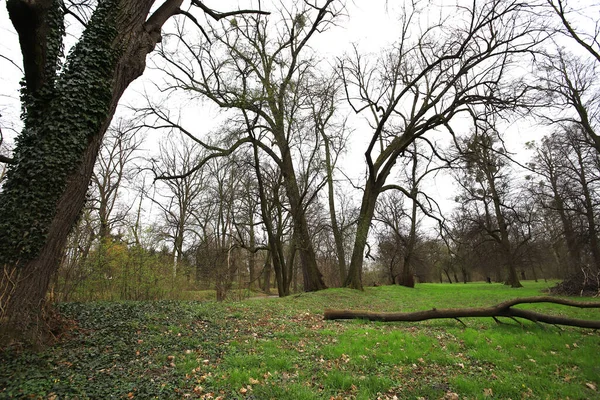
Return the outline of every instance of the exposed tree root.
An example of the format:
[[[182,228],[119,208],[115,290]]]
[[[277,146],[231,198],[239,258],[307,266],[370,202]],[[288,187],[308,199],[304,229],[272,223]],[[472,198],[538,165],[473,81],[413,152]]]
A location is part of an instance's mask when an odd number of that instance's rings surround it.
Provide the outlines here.
[[[536,323],[542,323],[580,327],[583,328],[600,329],[600,320],[585,320],[539,313],[534,311],[515,308],[512,307],[519,304],[542,303],[551,303],[580,308],[600,308],[600,302],[580,302],[566,299],[544,296],[539,297],[518,298],[506,301],[494,306],[488,307],[447,309],[435,309],[407,313],[399,312],[374,312],[355,310],[344,310],[326,309],[324,315],[324,320],[349,319],[363,319],[373,321],[391,322],[396,321],[411,322],[446,318],[457,319],[467,317],[491,317],[498,322],[497,317],[520,318],[532,321]]]

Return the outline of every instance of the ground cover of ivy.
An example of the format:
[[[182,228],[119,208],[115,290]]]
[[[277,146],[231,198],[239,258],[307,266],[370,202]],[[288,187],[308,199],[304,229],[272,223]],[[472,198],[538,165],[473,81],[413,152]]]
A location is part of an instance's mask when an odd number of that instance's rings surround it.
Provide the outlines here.
[[[68,303],[57,306],[64,317],[74,321],[71,329],[52,347],[36,351],[10,348],[0,352],[0,398],[88,399],[172,399],[192,398],[209,399],[509,399],[581,399],[600,398],[600,333],[590,330],[537,325],[524,321],[522,326],[511,320],[500,326],[490,319],[463,319],[466,327],[453,320],[441,320],[416,323],[376,323],[361,321],[324,321],[322,315],[324,308],[355,308],[384,311],[412,311],[424,309],[492,305],[509,298],[539,295],[550,283],[524,282],[524,289],[511,289],[499,284],[422,284],[413,289],[391,286],[368,288],[363,292],[341,289],[295,295],[285,298],[252,298],[244,301],[223,303],[182,301]],[[542,304],[526,306],[543,312],[569,315],[577,318],[600,319],[600,310],[584,310]]]

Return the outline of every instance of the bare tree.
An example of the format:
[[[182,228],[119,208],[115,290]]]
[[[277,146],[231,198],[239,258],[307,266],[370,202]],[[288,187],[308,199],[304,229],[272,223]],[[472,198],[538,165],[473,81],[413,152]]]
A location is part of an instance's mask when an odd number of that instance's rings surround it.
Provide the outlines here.
[[[508,160],[503,156],[505,149],[499,145],[498,133],[489,128],[477,129],[459,147],[461,158],[462,169],[459,176],[456,180],[460,185],[462,190],[458,200],[464,203],[472,203],[475,214],[470,219],[478,223],[488,238],[494,241],[499,247],[506,271],[506,284],[512,287],[521,287],[516,266],[516,246],[511,237],[510,229],[518,217],[515,211],[516,206],[511,200],[511,177],[508,171]]]
[[[267,155],[281,171],[285,193],[294,227],[294,236],[297,240],[304,281],[304,291],[322,290],[325,286],[317,265],[305,210],[320,186],[314,184],[316,163],[310,162],[318,156],[319,145],[308,140],[304,130],[305,110],[315,61],[310,54],[308,43],[313,36],[330,25],[337,13],[334,8],[333,0],[328,0],[318,4],[303,3],[299,8],[281,9],[282,18],[276,25],[272,25],[269,19],[244,16],[230,20],[219,28],[208,31],[211,40],[198,44],[187,41],[182,30],[177,35],[177,48],[163,47],[162,54],[167,64],[164,69],[171,75],[173,86],[202,95],[224,109],[235,110],[234,117],[245,134],[227,149],[213,149],[213,157],[228,155],[245,144],[253,143],[260,152],[260,158]],[[274,264],[279,263],[273,254]]]
[[[574,40],[584,51],[598,62],[600,62],[600,22],[592,16],[600,9],[600,4],[593,2],[579,2],[574,6],[567,0],[546,0],[546,3],[558,18],[562,28],[558,31],[569,38]]]
[[[543,139],[540,144],[535,146],[536,153],[528,166],[537,174],[529,177],[530,183],[529,189],[544,212],[546,222],[546,232],[553,232],[551,237],[554,242],[564,242],[566,252],[566,256],[563,257],[557,245],[553,246],[555,252],[568,273],[573,273],[579,269],[582,261],[583,242],[581,238],[580,219],[573,213],[574,207],[569,201],[575,197],[573,192],[574,188],[571,176],[565,168],[565,156],[569,153],[564,151],[564,139],[561,134],[554,134]],[[559,217],[555,223],[554,216]]]
[[[598,130],[600,119],[599,87],[596,77],[600,63],[600,25],[597,18],[591,17],[600,11],[600,4],[593,1],[577,2],[565,0],[545,0],[543,4],[547,11],[547,15],[541,15],[540,19],[549,25],[544,27],[555,46],[547,46],[536,60],[537,71],[535,85],[544,96],[541,100],[546,107],[539,110],[538,114],[546,123],[565,125],[577,124],[593,142],[596,150],[600,152],[600,137]]]
[[[422,216],[434,217],[439,223],[443,224],[442,218],[435,216],[440,206],[429,196],[423,190],[425,180],[428,176],[448,167],[449,161],[443,160],[439,166],[433,165],[436,158],[435,151],[425,153],[429,146],[419,146],[416,140],[399,159],[403,167],[402,171],[404,176],[399,178],[400,182],[390,183],[382,188],[382,192],[393,191],[398,193],[381,198],[376,207],[376,213],[374,219],[382,223],[390,230],[394,239],[401,247],[401,272],[395,275],[392,281],[403,286],[414,287],[414,277],[416,270],[419,236],[418,227]],[[404,201],[399,201],[398,194],[410,202],[410,206],[405,209]],[[403,219],[409,222],[404,224]]]
[[[132,163],[136,152],[142,143],[142,139],[138,134],[138,130],[131,121],[120,120],[108,129],[108,135],[102,145],[96,167],[92,176],[92,184],[97,192],[91,195],[92,207],[97,210],[99,221],[98,237],[103,239],[109,236],[112,228],[118,223],[123,221],[127,212],[132,208],[121,203],[119,206],[119,200],[122,196],[123,186],[132,181],[134,174]]]
[[[36,339],[37,334],[45,330],[42,321],[46,293],[51,277],[57,269],[69,233],[84,205],[86,193],[101,143],[121,96],[130,83],[144,72],[147,55],[161,39],[161,28],[173,16],[181,13],[182,0],[97,1],[79,39],[64,62],[62,55],[65,20],[64,3],[58,0],[7,0],[6,5],[13,25],[18,34],[23,58],[24,81],[22,101],[24,127],[17,140],[13,155],[15,163],[10,165],[0,195],[0,262],[2,269],[0,280],[0,314],[3,340],[21,336]],[[198,1],[192,3],[216,20],[232,14],[217,13]]]
[[[278,168],[273,168],[273,164],[265,163],[261,164],[259,154],[258,145],[254,142],[253,149],[254,167],[257,180],[257,184],[260,201],[260,210],[267,237],[269,252],[267,260],[268,269],[272,264],[274,272],[279,296],[285,296],[289,294],[290,283],[292,278],[292,274],[290,261],[294,261],[291,255],[288,260],[285,256],[285,239],[289,234],[289,215],[284,214],[284,201],[282,197],[283,176]],[[295,247],[293,244],[289,254],[295,254]]]
[[[575,55],[559,48],[555,53],[547,53],[539,59],[537,79],[540,83],[538,88],[545,96],[543,102],[548,106],[537,111],[537,113],[545,123],[561,126],[569,126],[575,124],[589,137],[597,151],[600,152],[600,137],[597,130],[600,125],[600,87],[596,79],[600,65],[597,60]]]
[[[331,231],[333,236],[338,267],[340,284],[343,284],[346,278],[347,264],[343,228],[336,207],[336,194],[334,174],[338,158],[344,151],[349,133],[346,127],[346,120],[336,124],[334,116],[338,108],[338,90],[341,82],[335,77],[330,77],[326,79],[316,80],[313,84],[314,92],[309,98],[314,127],[321,137],[324,154],[324,167],[327,185],[327,194]]]
[[[183,259],[184,253],[184,243],[191,226],[192,219],[200,205],[200,200],[203,192],[207,187],[207,181],[206,170],[193,170],[203,155],[203,150],[198,144],[185,137],[178,137],[178,139],[169,139],[161,144],[158,159],[153,160],[153,168],[158,186],[151,198],[154,203],[161,209],[165,224],[164,233],[173,247],[173,279],[177,276],[178,266]]]
[[[440,18],[435,24],[430,22],[432,13],[421,13],[425,8],[432,9],[432,2],[405,2],[400,20],[400,39],[375,64],[357,52],[351,57],[341,60],[341,72],[346,89],[348,101],[357,113],[364,113],[371,126],[370,142],[365,151],[366,176],[354,247],[345,286],[362,289],[361,277],[364,251],[377,200],[399,157],[415,139],[435,130],[445,128],[452,132],[450,124],[458,114],[483,106],[504,109],[516,105],[521,95],[521,90],[508,87],[507,72],[515,62],[531,51],[537,42],[528,7],[524,2],[494,1],[460,2],[454,7],[441,7]]]

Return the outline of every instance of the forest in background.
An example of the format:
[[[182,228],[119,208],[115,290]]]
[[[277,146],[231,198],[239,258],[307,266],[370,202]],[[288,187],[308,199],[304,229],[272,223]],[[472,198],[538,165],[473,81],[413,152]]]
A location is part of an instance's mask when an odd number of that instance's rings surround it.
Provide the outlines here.
[[[311,46],[320,36],[344,23],[348,9],[342,2],[331,1],[250,5],[252,9],[220,14],[198,1],[191,2],[204,13],[202,20],[168,1],[146,20],[147,15],[126,14],[141,20],[157,45],[151,57],[153,84],[158,94],[135,103],[131,117],[117,119],[107,128],[122,92],[145,67],[136,53],[125,58],[126,51],[92,54],[91,48],[113,45],[128,29],[105,1],[48,13],[48,22],[67,16],[83,26],[82,36],[65,59],[61,47],[47,47],[48,69],[40,75],[29,67],[23,40],[25,79],[23,103],[25,128],[12,148],[2,141],[0,208],[0,253],[5,272],[0,286],[7,299],[24,298],[14,278],[42,268],[46,286],[54,300],[179,298],[187,291],[214,289],[220,301],[232,290],[259,290],[281,296],[331,287],[362,289],[364,285],[397,284],[412,287],[417,282],[466,282],[484,280],[520,287],[520,279],[566,279],[561,289],[571,293],[598,293],[600,285],[599,188],[598,86],[596,76],[600,60],[596,4],[581,6],[557,0],[524,3],[492,0],[451,4],[413,1],[388,10],[397,17],[397,38],[378,53],[363,52],[357,44],[345,55],[329,60]],[[548,134],[526,145],[530,159],[519,163],[504,139],[520,120]],[[197,113],[200,104],[221,108],[219,127],[204,135],[201,122],[181,115]],[[456,189],[454,209],[443,208],[431,189],[441,181]],[[65,197],[82,158],[87,164],[75,191],[83,208]],[[142,151],[149,136],[162,134],[158,152]],[[42,149],[51,148],[67,146],[30,167]],[[19,24],[11,0],[8,11],[20,35],[25,31]],[[95,76],[113,71],[122,81]],[[150,51],[154,48],[136,42],[134,51]],[[361,159],[344,159],[359,146]],[[52,34],[62,38],[64,31],[51,24]],[[69,207],[68,218],[52,216]],[[174,15],[180,15],[161,32],[162,25]],[[348,164],[362,172],[349,177]],[[18,307],[5,300],[2,311]],[[53,221],[76,221],[73,227]],[[76,127],[79,136],[66,137]]]

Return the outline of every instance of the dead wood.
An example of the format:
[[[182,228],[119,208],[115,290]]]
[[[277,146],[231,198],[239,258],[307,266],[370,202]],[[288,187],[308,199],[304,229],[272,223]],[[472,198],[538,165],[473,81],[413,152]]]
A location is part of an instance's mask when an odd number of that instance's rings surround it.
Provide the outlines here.
[[[375,312],[356,310],[345,310],[327,309],[324,313],[324,320],[353,319],[363,319],[371,321],[392,322],[398,321],[407,322],[413,322],[434,319],[444,319],[448,318],[455,319],[469,317],[488,317],[495,318],[499,317],[516,318],[521,318],[535,322],[595,329],[600,329],[600,320],[585,320],[555,315],[550,315],[512,307],[519,304],[544,303],[550,303],[581,308],[600,308],[600,302],[582,302],[546,296],[538,297],[518,298],[506,301],[491,307],[459,308],[453,309],[435,309],[412,312]]]

